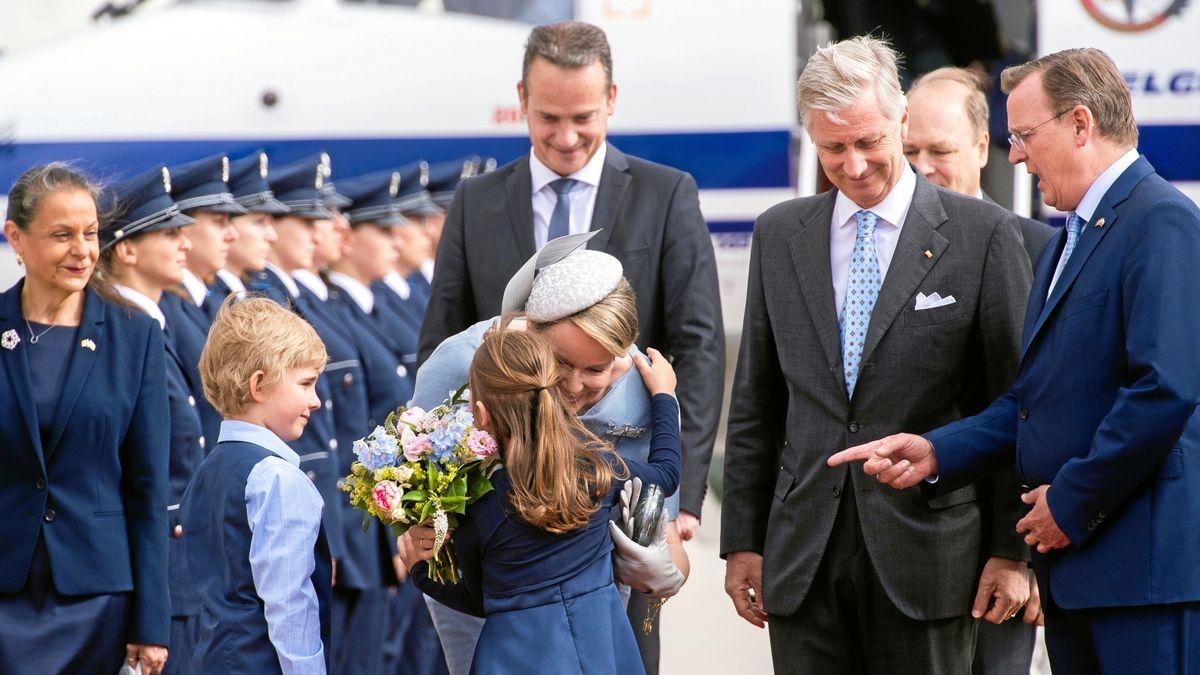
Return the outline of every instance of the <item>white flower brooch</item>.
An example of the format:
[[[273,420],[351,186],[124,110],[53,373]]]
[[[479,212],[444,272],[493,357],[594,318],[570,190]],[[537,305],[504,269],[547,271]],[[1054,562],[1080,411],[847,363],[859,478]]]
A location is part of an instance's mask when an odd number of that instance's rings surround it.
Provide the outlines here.
[[[0,344],[3,348],[11,351],[19,344],[20,339],[16,330],[12,329],[4,332],[2,336],[0,336]]]

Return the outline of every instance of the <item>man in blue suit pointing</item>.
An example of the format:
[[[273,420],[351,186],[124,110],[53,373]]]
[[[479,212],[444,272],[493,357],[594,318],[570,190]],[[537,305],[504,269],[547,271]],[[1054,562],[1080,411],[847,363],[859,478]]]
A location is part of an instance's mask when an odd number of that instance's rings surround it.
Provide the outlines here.
[[[1200,470],[1200,414],[1200,306],[1193,298],[1200,281],[1200,209],[1161,177],[1136,150],[1137,131],[1124,78],[1110,59],[1097,49],[1058,52],[1004,71],[1001,85],[1009,94],[1010,162],[1025,162],[1049,205],[1068,213],[1068,224],[1039,257],[1025,319],[1021,362],[1014,388],[981,413],[920,436],[901,433],[838,453],[829,464],[865,459],[865,471],[896,488],[923,482],[927,495],[933,497],[1015,460],[1032,511],[1016,525],[1031,547],[1046,614],[1046,641],[1055,672],[1200,673]]]

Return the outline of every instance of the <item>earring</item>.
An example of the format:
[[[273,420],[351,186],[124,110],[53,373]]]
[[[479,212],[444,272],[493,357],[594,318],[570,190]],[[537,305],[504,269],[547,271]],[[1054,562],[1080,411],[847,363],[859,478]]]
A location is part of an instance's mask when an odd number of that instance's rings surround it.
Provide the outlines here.
[[[23,257],[21,254],[16,254],[16,258],[18,266],[24,266],[24,262]]]

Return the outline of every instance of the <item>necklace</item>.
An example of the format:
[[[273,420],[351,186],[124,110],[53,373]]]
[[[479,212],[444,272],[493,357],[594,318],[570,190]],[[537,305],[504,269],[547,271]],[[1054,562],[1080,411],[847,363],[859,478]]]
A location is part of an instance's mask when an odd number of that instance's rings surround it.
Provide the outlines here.
[[[28,319],[25,320],[30,334],[30,344],[37,344],[40,338],[57,326],[53,324],[51,325],[40,333],[35,334]]]

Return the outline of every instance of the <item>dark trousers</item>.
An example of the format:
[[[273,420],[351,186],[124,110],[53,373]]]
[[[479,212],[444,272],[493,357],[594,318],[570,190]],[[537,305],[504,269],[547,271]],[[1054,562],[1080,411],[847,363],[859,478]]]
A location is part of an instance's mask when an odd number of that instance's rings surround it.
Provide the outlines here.
[[[971,671],[972,675],[1029,675],[1036,638],[1036,625],[1023,623],[1019,613],[1017,618],[1007,620],[1001,624],[994,624],[984,621],[978,621],[977,641],[974,660]]]
[[[768,623],[775,672],[781,674],[805,674],[832,675],[837,673],[902,675],[961,674],[970,672],[975,636],[975,623],[965,606],[963,616],[934,621],[920,621],[909,618],[894,606],[880,582],[871,562],[862,537],[853,496],[854,492],[848,478],[832,533],[809,591],[797,612],[790,616],[769,615]]]
[[[387,595],[384,589],[360,590],[335,587],[333,591],[333,602],[331,617],[334,651],[331,660],[331,672],[359,675],[381,675],[383,671],[383,645],[386,626]]]
[[[1065,610],[1054,604],[1052,594],[1042,590],[1045,613],[1045,635],[1050,664],[1055,675],[1091,674],[1116,675],[1147,673],[1169,673],[1179,675],[1200,675],[1200,602],[1164,605],[1073,610]]]

